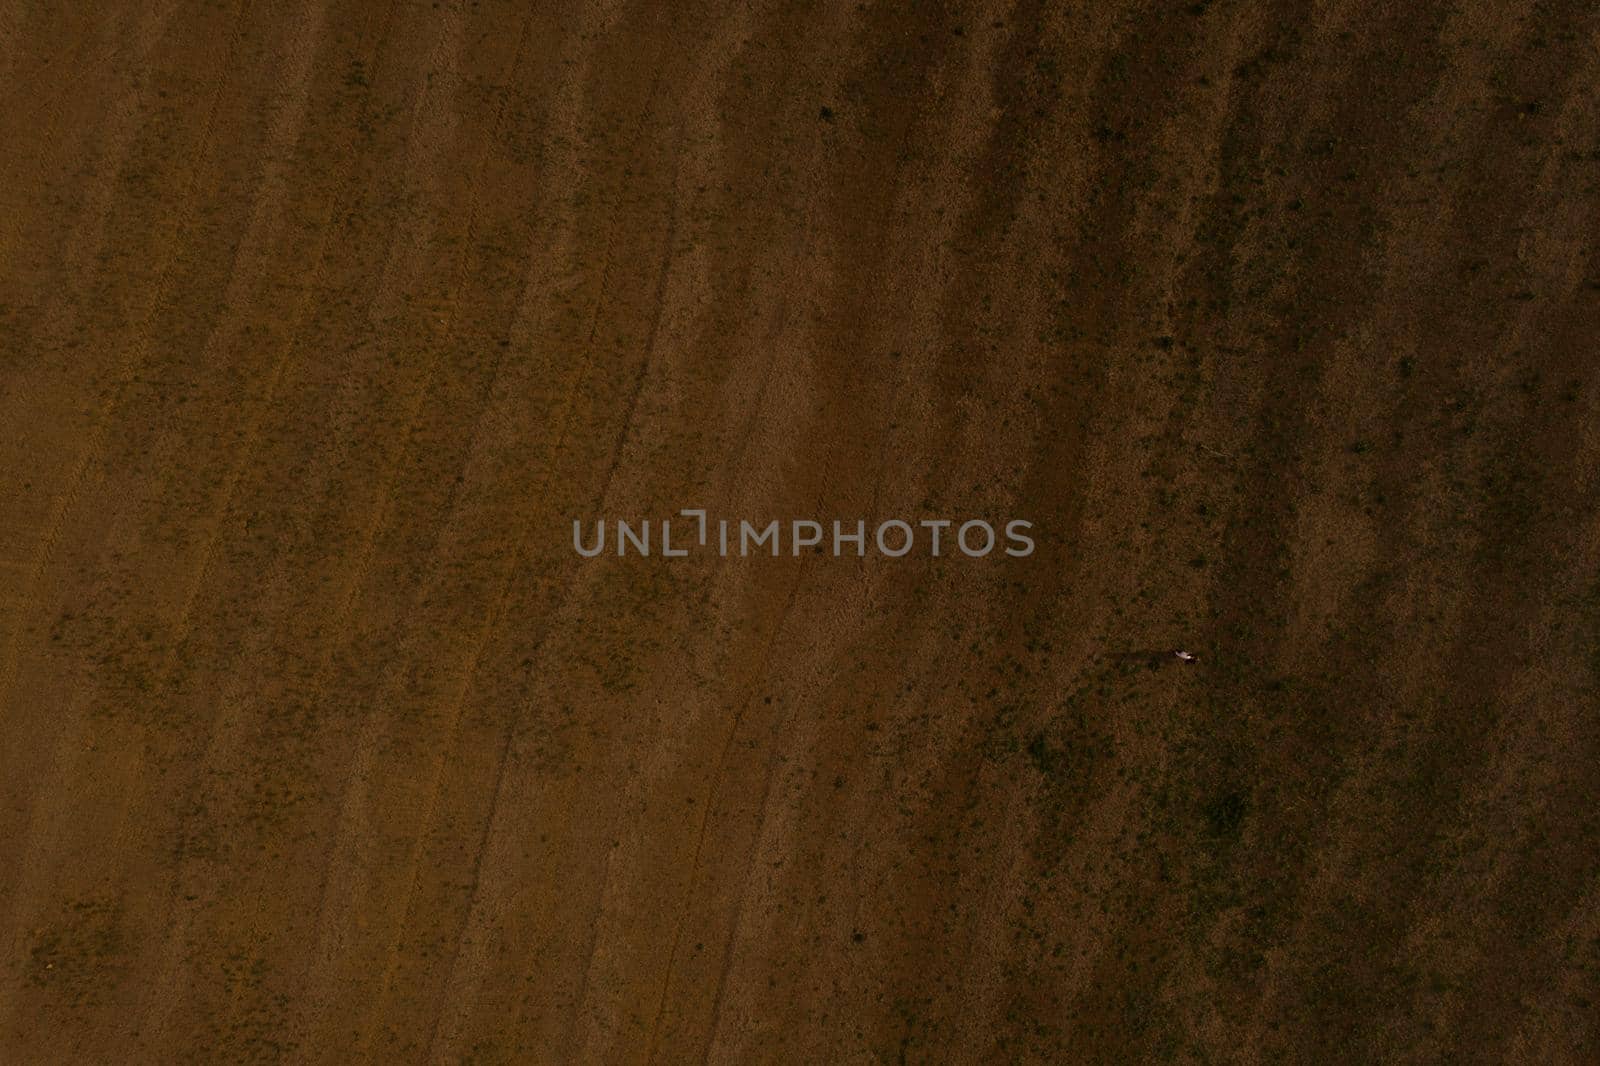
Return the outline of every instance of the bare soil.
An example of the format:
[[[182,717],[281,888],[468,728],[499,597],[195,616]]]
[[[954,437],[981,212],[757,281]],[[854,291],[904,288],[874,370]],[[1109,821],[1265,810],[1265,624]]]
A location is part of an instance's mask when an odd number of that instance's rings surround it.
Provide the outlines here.
[[[1600,9],[1587,2],[701,3],[324,0],[3,1],[0,18],[0,1063],[509,1062],[1600,1062]],[[688,506],[731,518],[1023,518],[1036,524],[1032,557],[578,557],[571,520],[660,518]]]

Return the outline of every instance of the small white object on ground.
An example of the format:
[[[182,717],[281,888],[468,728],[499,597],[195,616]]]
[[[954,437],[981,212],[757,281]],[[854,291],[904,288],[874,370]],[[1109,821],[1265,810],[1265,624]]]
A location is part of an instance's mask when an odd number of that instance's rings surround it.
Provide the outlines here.
[[[1185,662],[1196,662],[1198,658],[1194,654],[1185,650],[1176,650],[1173,655],[1178,659]]]

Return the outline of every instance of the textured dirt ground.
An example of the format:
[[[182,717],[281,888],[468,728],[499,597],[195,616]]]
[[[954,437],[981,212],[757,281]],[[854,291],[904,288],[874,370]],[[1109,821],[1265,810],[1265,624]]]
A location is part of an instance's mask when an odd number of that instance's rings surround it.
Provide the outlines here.
[[[713,4],[312,1],[4,2],[0,28],[0,1062],[1593,1062],[1600,1058],[1600,359],[1600,10],[1582,3]],[[655,517],[696,505],[730,517],[1023,517],[1038,526],[1032,558],[578,559],[569,545],[573,517]],[[1202,661],[1151,668],[1139,651],[1183,646]]]

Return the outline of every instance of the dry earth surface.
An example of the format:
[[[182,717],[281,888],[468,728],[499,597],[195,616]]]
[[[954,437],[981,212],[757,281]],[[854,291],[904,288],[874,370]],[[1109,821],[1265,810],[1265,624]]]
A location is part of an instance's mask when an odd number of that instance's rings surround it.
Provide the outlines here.
[[[675,3],[477,0],[3,0],[0,31],[0,1062],[1529,1062],[1600,1062],[1600,262],[1600,9],[1587,2]],[[732,518],[1026,518],[1037,525],[1032,557],[578,558],[572,519],[658,517],[695,505]]]

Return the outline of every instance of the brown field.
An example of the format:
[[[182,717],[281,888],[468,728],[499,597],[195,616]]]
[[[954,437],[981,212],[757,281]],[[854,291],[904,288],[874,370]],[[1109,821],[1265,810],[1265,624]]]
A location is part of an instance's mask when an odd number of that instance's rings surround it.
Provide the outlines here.
[[[1600,8],[1586,1],[861,4],[415,0],[0,0],[0,1064],[241,1063],[1600,1062]],[[735,519],[1031,519],[1033,556],[579,558],[572,519],[659,518],[693,506]]]

